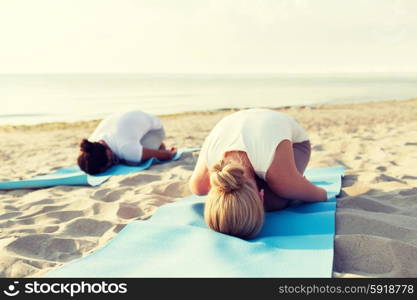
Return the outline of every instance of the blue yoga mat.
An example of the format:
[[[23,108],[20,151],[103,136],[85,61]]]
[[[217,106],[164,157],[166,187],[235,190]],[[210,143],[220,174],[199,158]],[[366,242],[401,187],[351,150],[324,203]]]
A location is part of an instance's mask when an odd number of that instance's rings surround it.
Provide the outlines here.
[[[336,201],[335,196],[339,194],[344,168],[340,167],[309,169],[305,175],[316,184],[325,188],[328,192],[328,202],[304,204],[290,207],[284,210],[267,213],[263,229],[255,239],[245,240],[209,230],[203,221],[204,197],[191,196],[171,204],[167,204],[158,209],[152,218],[145,221],[135,221],[129,224],[105,246],[92,254],[65,265],[48,273],[46,277],[332,277],[333,243],[335,231],[335,217]]]
[[[130,166],[119,164],[100,174],[96,175],[89,175],[80,170],[78,166],[73,166],[62,168],[51,174],[38,176],[26,180],[10,181],[0,182],[0,190],[50,187],[60,185],[84,185],[97,186],[104,182],[114,175],[122,175],[140,171],[147,169],[152,165],[158,163],[165,163],[169,161],[161,161],[155,158],[151,158],[136,166]],[[183,153],[197,151],[201,148],[186,148],[182,149],[179,149],[177,153],[170,161],[179,159]]]

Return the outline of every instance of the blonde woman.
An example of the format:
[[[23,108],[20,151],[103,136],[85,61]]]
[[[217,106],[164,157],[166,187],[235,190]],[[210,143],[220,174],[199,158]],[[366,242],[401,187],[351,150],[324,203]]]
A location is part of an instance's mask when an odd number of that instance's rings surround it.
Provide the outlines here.
[[[195,168],[189,183],[190,188],[193,193],[199,195],[208,195],[206,201],[204,215],[205,220],[209,227],[217,231],[243,238],[254,238],[262,228],[264,217],[264,211],[278,210],[286,207],[291,199],[312,202],[327,201],[327,195],[325,190],[312,184],[302,175],[309,161],[311,149],[308,134],[294,119],[283,113],[266,109],[249,109],[234,113],[226,117],[217,123],[205,140]]]

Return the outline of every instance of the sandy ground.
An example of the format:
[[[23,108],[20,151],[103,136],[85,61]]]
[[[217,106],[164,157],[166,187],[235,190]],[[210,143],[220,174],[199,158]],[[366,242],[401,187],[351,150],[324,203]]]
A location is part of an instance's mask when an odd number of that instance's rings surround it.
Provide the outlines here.
[[[309,132],[313,148],[311,168],[339,164],[346,166],[347,170],[337,208],[334,271],[334,277],[417,277],[417,99],[403,102],[381,102],[345,105],[291,108],[280,109],[296,118]],[[0,277],[30,277],[41,276],[50,270],[70,261],[93,252],[106,243],[132,220],[149,218],[158,207],[190,194],[187,183],[197,158],[197,153],[186,155],[179,161],[153,167],[149,170],[140,173],[113,177],[99,187],[75,187],[61,186],[50,188],[0,191]],[[75,164],[79,141],[90,134],[98,121],[73,123],[55,123],[30,126],[0,126],[0,180],[17,180],[48,173],[61,167]],[[199,146],[214,124],[232,111],[220,111],[166,116],[161,118],[167,130],[167,145],[188,146]]]

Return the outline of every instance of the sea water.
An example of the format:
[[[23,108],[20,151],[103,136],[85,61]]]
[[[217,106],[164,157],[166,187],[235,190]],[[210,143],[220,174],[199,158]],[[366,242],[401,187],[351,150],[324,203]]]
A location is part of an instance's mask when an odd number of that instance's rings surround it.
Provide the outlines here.
[[[371,74],[358,73],[354,74],[183,74],[38,74],[0,75],[0,124],[34,124],[44,122],[90,120],[104,117],[115,111],[137,109],[158,115],[195,111],[204,111],[228,108],[273,107],[350,103],[389,100],[404,100],[417,97],[417,74],[413,73],[392,74],[388,73],[377,73]]]

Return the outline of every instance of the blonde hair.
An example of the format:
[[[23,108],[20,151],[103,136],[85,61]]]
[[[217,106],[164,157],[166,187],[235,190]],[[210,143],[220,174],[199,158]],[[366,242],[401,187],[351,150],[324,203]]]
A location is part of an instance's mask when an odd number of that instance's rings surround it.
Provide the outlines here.
[[[221,160],[213,166],[210,172],[210,180],[211,188],[208,194],[205,205],[204,217],[205,221],[210,228],[219,232],[243,238],[252,238],[256,236],[262,228],[264,220],[264,207],[256,186],[253,182],[244,177],[244,169],[240,163]]]

